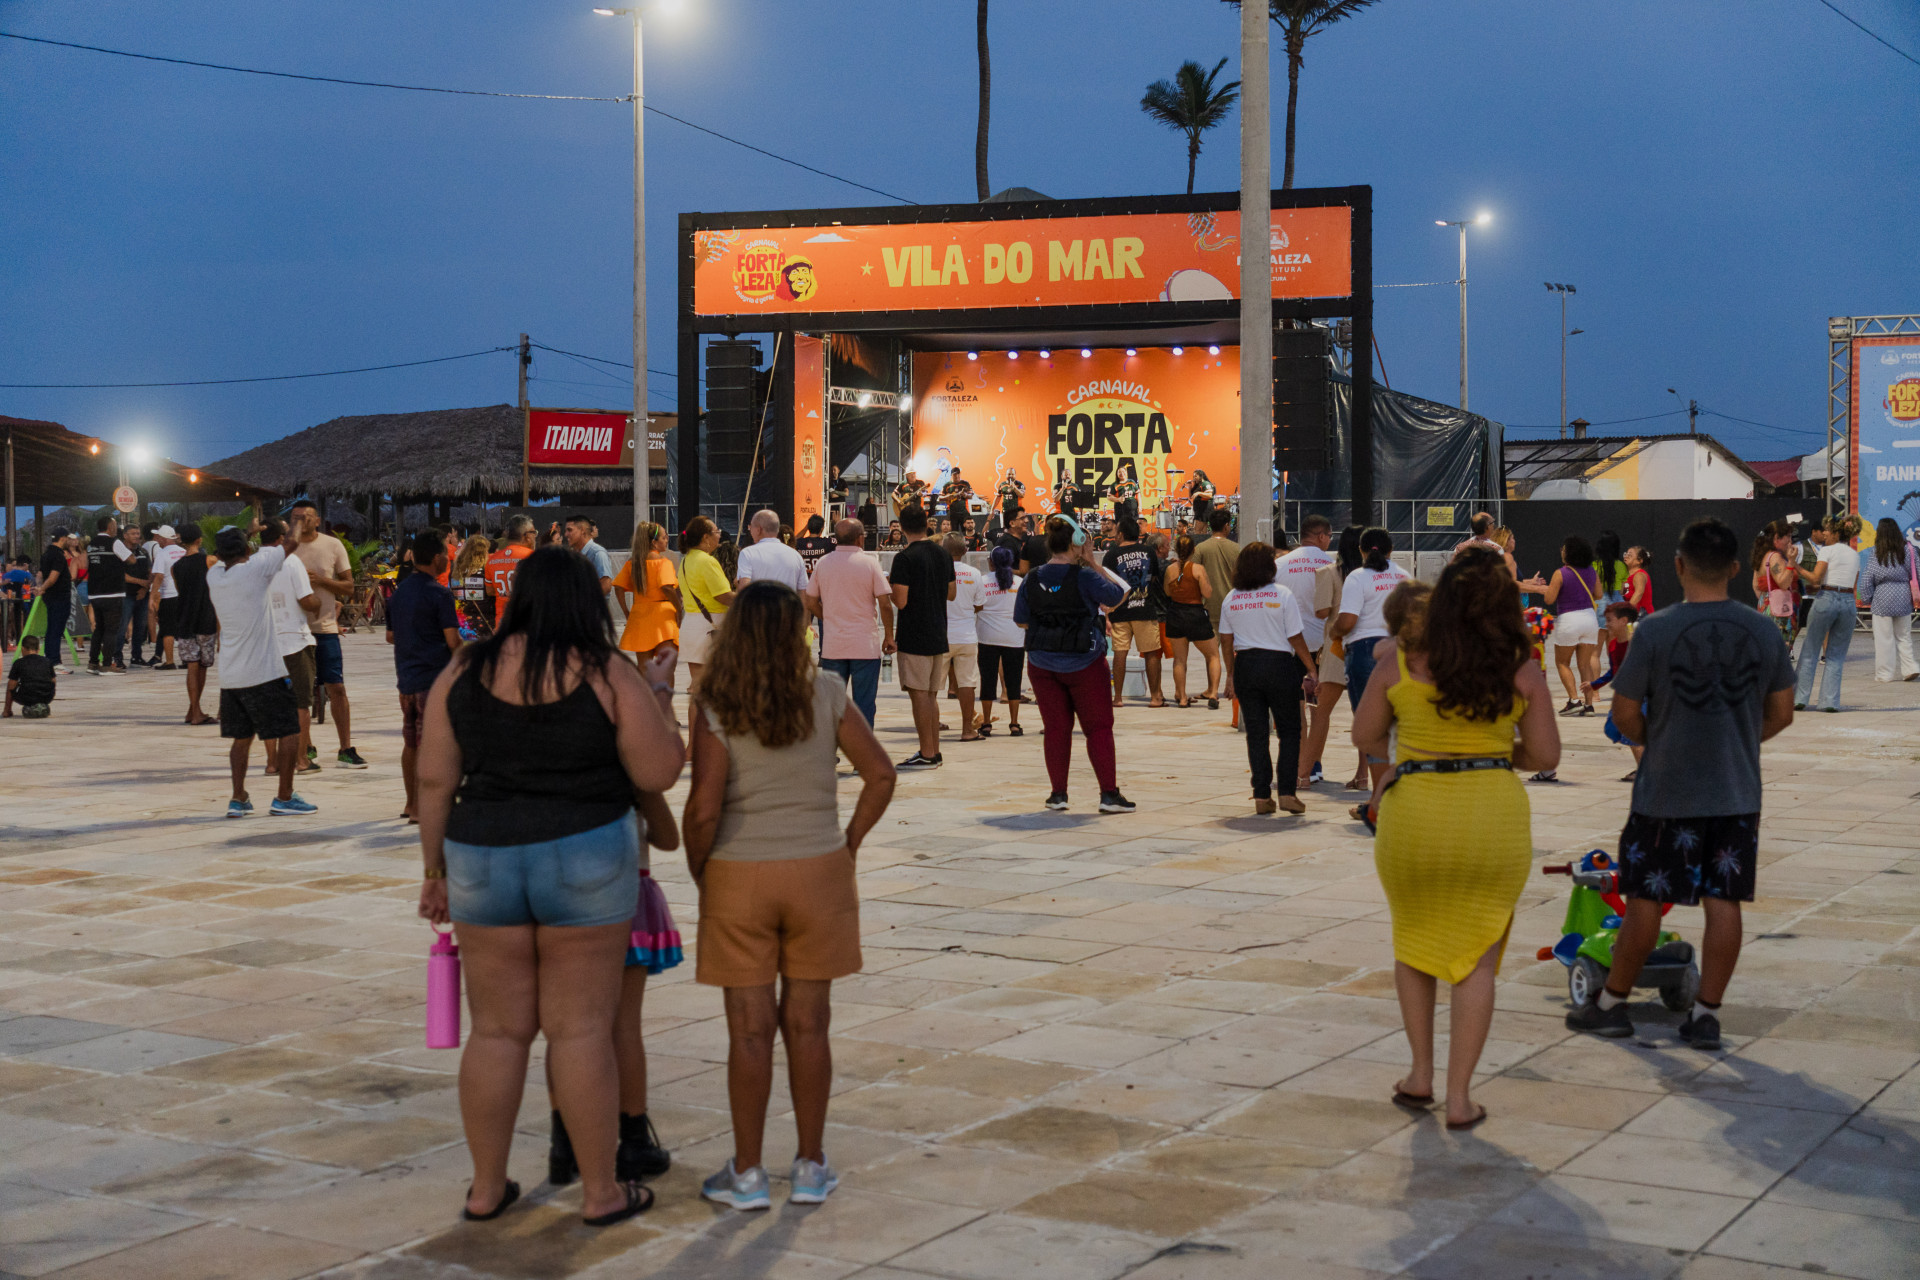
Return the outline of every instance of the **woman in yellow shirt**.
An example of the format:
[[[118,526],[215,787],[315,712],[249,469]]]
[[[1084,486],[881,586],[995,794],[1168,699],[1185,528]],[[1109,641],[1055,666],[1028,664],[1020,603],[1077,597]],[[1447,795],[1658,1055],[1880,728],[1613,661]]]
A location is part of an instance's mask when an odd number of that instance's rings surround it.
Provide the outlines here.
[[[689,691],[696,685],[712,631],[722,619],[734,595],[729,578],[714,554],[720,543],[719,530],[711,519],[700,515],[691,522],[681,537],[683,557],[678,578],[683,605],[680,627],[681,657],[689,666]]]
[[[676,651],[680,640],[680,620],[684,609],[676,568],[666,553],[667,535],[663,527],[650,521],[641,523],[635,528],[631,555],[614,579],[614,591],[627,618],[619,644],[621,650],[649,657],[664,647]]]
[[[1518,587],[1498,552],[1470,548],[1451,561],[1431,595],[1424,634],[1413,653],[1388,638],[1376,648],[1376,670],[1354,715],[1353,742],[1361,751],[1386,758],[1391,735],[1398,757],[1374,803],[1377,810],[1376,868],[1390,906],[1397,990],[1413,1064],[1392,1097],[1402,1108],[1423,1109],[1433,1104],[1436,980],[1452,984],[1445,1120],[1450,1129],[1472,1128],[1487,1114],[1469,1098],[1470,1081],[1490,1028],[1499,962],[1532,858],[1529,802],[1515,769],[1552,769],[1561,754],[1551,699],[1524,624]]]

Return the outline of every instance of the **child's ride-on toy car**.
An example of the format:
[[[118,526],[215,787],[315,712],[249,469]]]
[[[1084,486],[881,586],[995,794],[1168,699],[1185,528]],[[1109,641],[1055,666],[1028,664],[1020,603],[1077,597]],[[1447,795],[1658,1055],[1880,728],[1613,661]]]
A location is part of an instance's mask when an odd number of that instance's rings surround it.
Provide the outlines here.
[[[1617,871],[1606,853],[1594,849],[1576,863],[1543,866],[1543,875],[1569,875],[1574,885],[1563,924],[1563,936],[1555,946],[1538,951],[1538,960],[1557,959],[1568,968],[1568,995],[1576,1007],[1596,1000],[1610,972],[1613,947],[1624,912]],[[1661,931],[1656,949],[1650,954],[1635,983],[1636,988],[1656,988],[1665,1007],[1676,1012],[1689,1011],[1697,994],[1700,979],[1693,946],[1671,931]],[[1663,916],[1671,904],[1662,907]]]

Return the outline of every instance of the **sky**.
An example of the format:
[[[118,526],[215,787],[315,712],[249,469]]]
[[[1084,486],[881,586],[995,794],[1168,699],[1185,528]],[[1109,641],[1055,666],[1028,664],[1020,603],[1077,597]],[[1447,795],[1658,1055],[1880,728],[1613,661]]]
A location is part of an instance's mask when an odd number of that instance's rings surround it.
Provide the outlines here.
[[[1539,4],[1539,0],[1385,0],[1309,43],[1300,91],[1297,186],[1372,184],[1379,285],[1453,280],[1458,241],[1434,220],[1492,215],[1469,233],[1472,409],[1517,428],[1559,421],[1560,304],[1543,281],[1573,283],[1568,410],[1606,433],[1685,429],[1684,415],[1606,426],[1679,408],[1669,386],[1718,414],[1700,425],[1751,459],[1817,450],[1826,426],[1826,317],[1920,311],[1920,237],[1913,220],[1920,71],[1815,0],[1630,0],[1604,5]],[[631,353],[631,109],[623,103],[534,101],[387,91],[242,75],[0,40],[0,289],[0,384],[230,379],[396,363],[534,341],[616,360]],[[649,102],[767,149],[922,203],[971,200],[977,84],[971,0],[681,0],[645,0]],[[175,57],[313,74],[516,92],[619,96],[631,82],[629,28],[578,0],[332,0],[327,4],[0,0],[0,30]],[[1063,198],[1176,192],[1185,186],[1184,141],[1140,112],[1140,93],[1187,58],[1238,69],[1238,11],[1218,0],[993,0],[991,182]],[[516,393],[512,355],[501,353],[424,367],[236,387],[0,391],[0,414],[47,419],[199,465],[340,415],[511,402]],[[884,199],[654,117],[646,125],[651,366],[674,370],[673,264],[679,212],[885,205]],[[1394,388],[1453,404],[1458,391],[1458,293],[1446,286],[1377,289],[1376,326],[1387,379]],[[626,407],[626,374],[537,352],[534,403]],[[1909,0],[1835,0],[1850,16],[1920,58],[1920,6]],[[1197,190],[1237,186],[1238,115],[1208,136]],[[1280,174],[1286,65],[1275,45],[1274,174]],[[674,378],[651,376],[652,407],[674,408]]]

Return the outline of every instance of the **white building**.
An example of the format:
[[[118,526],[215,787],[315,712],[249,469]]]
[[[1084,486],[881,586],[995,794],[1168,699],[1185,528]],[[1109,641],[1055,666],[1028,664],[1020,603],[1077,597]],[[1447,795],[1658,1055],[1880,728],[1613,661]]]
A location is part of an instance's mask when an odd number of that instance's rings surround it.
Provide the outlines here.
[[[1770,484],[1735,454],[1708,434],[1639,437],[1587,437],[1567,440],[1507,441],[1504,446],[1505,489],[1508,500],[1703,500],[1745,498],[1772,491]]]

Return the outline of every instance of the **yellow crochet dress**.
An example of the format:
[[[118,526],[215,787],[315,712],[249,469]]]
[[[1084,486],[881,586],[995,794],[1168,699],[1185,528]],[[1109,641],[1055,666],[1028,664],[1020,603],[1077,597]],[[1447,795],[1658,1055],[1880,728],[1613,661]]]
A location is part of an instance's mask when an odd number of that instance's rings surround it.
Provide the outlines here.
[[[1530,805],[1519,777],[1509,770],[1488,770],[1448,774],[1411,774],[1398,781],[1381,800],[1375,851],[1376,868],[1391,907],[1395,959],[1452,984],[1467,978],[1483,954],[1506,935],[1531,866]],[[1402,653],[1398,654],[1399,678],[1387,694],[1396,719],[1396,762],[1442,756],[1510,757],[1517,723],[1526,705],[1517,695],[1512,712],[1491,723],[1440,714],[1435,686],[1415,680]]]

